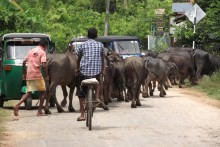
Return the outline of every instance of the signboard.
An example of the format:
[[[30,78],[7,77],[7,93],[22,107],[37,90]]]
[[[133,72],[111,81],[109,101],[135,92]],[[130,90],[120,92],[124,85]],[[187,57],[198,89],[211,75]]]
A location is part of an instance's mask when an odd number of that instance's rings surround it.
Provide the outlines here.
[[[206,13],[196,4],[194,4],[192,8],[193,9],[188,10],[190,11],[185,12],[185,14],[188,18],[193,24],[197,24],[201,19],[205,17]]]
[[[165,13],[165,9],[156,9],[155,12],[155,14],[160,15],[166,14]]]
[[[206,13],[196,4],[194,4],[191,10],[187,11],[185,14],[188,18],[194,25],[193,33],[195,34],[196,23],[197,24],[204,16],[205,18]],[[195,39],[193,42],[193,50],[195,47]]]

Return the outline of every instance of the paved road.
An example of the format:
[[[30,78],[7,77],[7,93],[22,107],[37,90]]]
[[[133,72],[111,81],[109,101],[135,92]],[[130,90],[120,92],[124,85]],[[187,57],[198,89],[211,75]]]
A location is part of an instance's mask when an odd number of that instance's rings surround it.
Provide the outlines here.
[[[175,88],[167,90],[167,96],[164,98],[160,98],[157,91],[154,97],[148,98],[141,98],[142,106],[135,109],[130,109],[130,103],[118,102],[115,99],[109,106],[110,110],[106,111],[100,108],[96,109],[93,119],[93,131],[88,131],[84,122],[77,122],[76,120],[79,115],[78,99],[74,96],[74,106],[77,112],[73,113],[57,113],[55,108],[51,108],[52,115],[41,117],[36,116],[37,110],[36,108],[32,110],[20,110],[18,119],[17,121],[13,115],[5,125],[8,131],[6,133],[4,140],[0,139],[0,146],[33,147],[101,147],[144,147],[148,146],[153,147],[169,147],[173,146],[182,147],[220,147],[220,104],[214,102],[218,107],[206,103],[214,103],[206,99],[206,97],[201,94]],[[59,87],[57,96],[61,98],[61,92]],[[63,108],[67,111],[67,107]]]

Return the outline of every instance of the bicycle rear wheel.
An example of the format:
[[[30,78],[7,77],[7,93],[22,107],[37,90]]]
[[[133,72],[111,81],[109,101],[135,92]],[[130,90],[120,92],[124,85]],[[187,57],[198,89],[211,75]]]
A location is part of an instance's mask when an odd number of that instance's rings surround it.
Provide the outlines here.
[[[87,111],[86,124],[88,128],[89,126],[89,130],[92,130],[92,115],[93,111],[92,96],[92,88],[89,88],[88,91],[88,104]]]

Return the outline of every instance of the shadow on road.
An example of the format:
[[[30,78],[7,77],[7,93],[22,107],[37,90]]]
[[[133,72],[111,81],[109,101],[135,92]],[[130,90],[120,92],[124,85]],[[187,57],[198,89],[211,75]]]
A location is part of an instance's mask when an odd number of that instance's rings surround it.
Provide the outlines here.
[[[1,109],[12,110],[13,110],[13,106],[5,106]],[[38,106],[31,106],[33,107],[29,110],[27,111],[37,110],[38,108]],[[20,106],[19,110],[26,110],[25,107],[26,106]]]
[[[97,126],[94,125],[92,128],[92,131],[100,131],[107,130],[116,129],[120,129],[120,127],[110,126],[107,127]],[[80,127],[83,129],[85,129],[85,127]]]

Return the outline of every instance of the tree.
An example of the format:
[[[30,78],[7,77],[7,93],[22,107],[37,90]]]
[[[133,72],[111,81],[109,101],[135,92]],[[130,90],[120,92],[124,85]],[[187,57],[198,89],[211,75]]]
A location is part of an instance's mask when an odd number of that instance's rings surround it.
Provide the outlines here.
[[[106,0],[106,11],[105,22],[104,35],[105,36],[109,35],[108,34],[108,24],[109,14],[110,0]]]
[[[125,9],[128,9],[128,0],[124,0],[124,3]]]
[[[98,29],[99,35],[127,35],[138,36],[141,40],[146,40],[147,35],[150,34],[150,19],[154,20],[155,16],[154,11],[158,8],[164,8],[169,11],[171,5],[170,0],[166,0],[162,1],[158,0],[127,0],[128,4],[126,9],[124,4],[124,0],[117,1],[115,0],[110,0],[109,11],[107,11],[109,15],[106,15],[106,1],[100,0],[79,0],[75,1],[71,0],[17,0],[17,2],[24,11],[23,13],[17,13],[11,10],[5,9],[7,8],[0,9],[0,32],[1,34],[13,32],[37,32],[49,34],[54,42],[56,43],[56,47],[58,52],[64,52],[66,48],[67,44],[73,37],[86,36],[88,28],[95,27]]]
[[[196,32],[195,36],[196,48],[200,48],[205,50],[208,51],[216,51],[216,48],[219,53],[220,43],[220,21],[219,17],[220,11],[220,1],[216,0],[210,0],[208,4],[206,0],[198,0],[197,2],[200,7],[206,12],[206,16],[196,25]],[[192,46],[193,34],[193,28],[192,24],[187,21],[184,26],[181,26],[177,28],[176,36],[178,37],[178,43],[182,45],[190,47]]]

